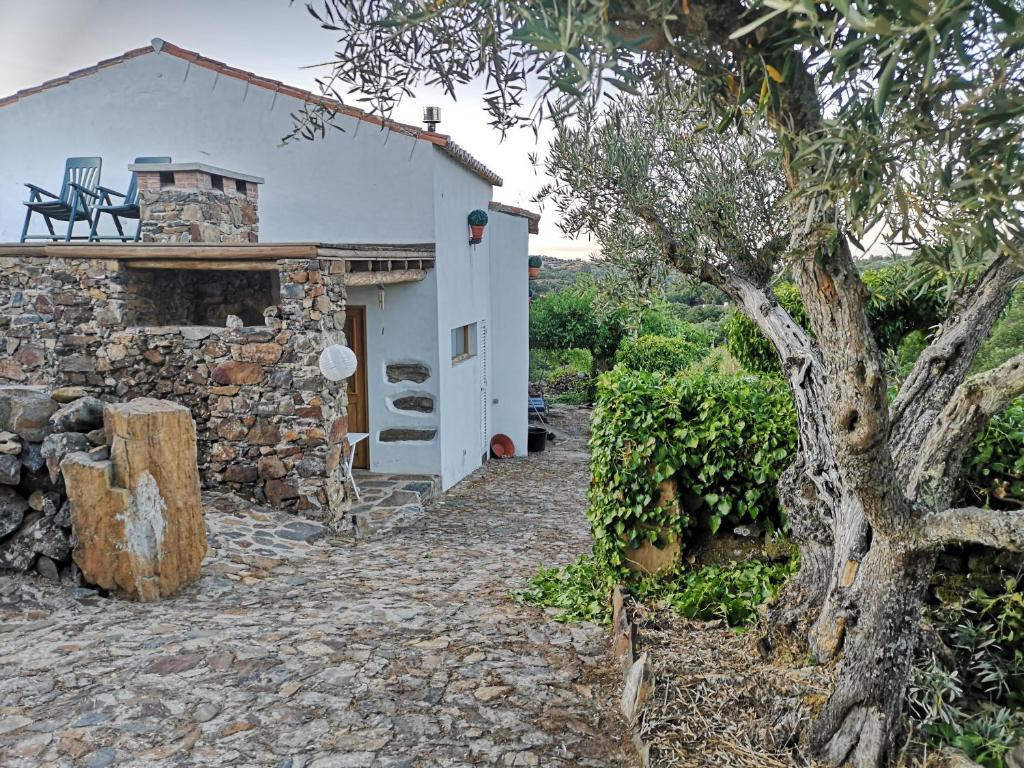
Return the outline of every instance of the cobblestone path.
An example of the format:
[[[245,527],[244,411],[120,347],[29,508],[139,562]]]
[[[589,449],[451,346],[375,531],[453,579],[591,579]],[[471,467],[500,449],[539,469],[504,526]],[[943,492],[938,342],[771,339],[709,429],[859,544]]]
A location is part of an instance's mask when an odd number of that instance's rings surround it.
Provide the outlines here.
[[[284,768],[464,766],[624,766],[625,750],[601,724],[599,713],[608,706],[592,683],[606,658],[605,631],[589,625],[562,625],[507,598],[540,563],[565,562],[588,546],[582,430],[578,421],[566,425],[576,435],[527,460],[493,463],[430,506],[415,526],[357,543],[329,540],[314,526],[274,512],[245,510],[232,500],[213,498],[208,516],[212,545],[201,582],[176,598],[150,606],[110,600],[23,576],[0,576],[0,763],[4,766],[280,766]]]

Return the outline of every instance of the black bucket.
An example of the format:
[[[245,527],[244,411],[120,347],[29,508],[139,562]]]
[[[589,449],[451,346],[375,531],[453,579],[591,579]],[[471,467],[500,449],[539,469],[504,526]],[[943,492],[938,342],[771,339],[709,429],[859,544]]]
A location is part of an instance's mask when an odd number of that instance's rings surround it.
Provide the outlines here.
[[[527,446],[528,452],[541,452],[545,450],[547,439],[547,431],[546,427],[538,426],[529,426],[528,431]]]

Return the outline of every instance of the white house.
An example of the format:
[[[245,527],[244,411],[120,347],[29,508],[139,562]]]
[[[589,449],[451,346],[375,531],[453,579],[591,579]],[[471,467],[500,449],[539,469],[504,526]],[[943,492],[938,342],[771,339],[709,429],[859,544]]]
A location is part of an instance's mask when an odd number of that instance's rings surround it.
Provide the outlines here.
[[[361,358],[359,372],[350,382],[349,429],[371,434],[357,460],[372,471],[437,475],[446,489],[482,465],[493,434],[509,435],[520,455],[526,452],[528,352],[528,236],[537,227],[537,215],[492,201],[492,191],[502,180],[443,135],[412,126],[390,123],[343,106],[336,119],[343,131],[329,130],[325,138],[281,144],[293,127],[292,113],[322,97],[226,65],[157,39],[151,44],[0,100],[0,243],[16,242],[21,234],[27,181],[52,190],[59,185],[67,156],[100,156],[103,160],[101,185],[124,191],[131,179],[128,167],[136,156],[170,156],[175,161],[227,168],[266,179],[259,191],[259,237],[260,243],[433,244],[436,259],[423,280],[395,285],[349,286],[347,304],[349,343]],[[477,208],[489,210],[490,219],[482,243],[470,245],[466,215]],[[413,376],[394,376],[402,366],[412,366]]]

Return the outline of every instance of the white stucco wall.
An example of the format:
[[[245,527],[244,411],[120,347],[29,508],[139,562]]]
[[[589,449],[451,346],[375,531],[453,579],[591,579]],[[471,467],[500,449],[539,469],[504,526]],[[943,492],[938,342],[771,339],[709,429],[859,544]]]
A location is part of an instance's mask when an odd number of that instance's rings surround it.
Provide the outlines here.
[[[430,144],[350,118],[342,118],[347,132],[328,130],[326,138],[278,146],[294,125],[290,116],[302,102],[186,62],[167,53],[146,54],[0,108],[0,242],[17,241],[21,231],[28,181],[58,193],[66,156],[102,156],[102,184],[124,192],[131,176],[126,168],[136,155],[169,155],[178,162],[196,161],[265,177],[266,183],[260,190],[260,239],[266,241],[381,242],[433,242],[432,167],[436,151]],[[33,216],[33,232],[45,233],[42,220]]]
[[[523,456],[527,453],[529,350],[528,222],[523,218],[491,211],[488,229],[490,257],[491,327],[489,351],[491,413],[489,421],[490,435],[505,433],[514,441],[517,455]]]
[[[378,288],[374,287],[348,288],[348,306],[366,306],[366,361],[370,470],[376,472],[441,475],[440,433],[431,441],[381,443],[377,438],[382,430],[393,428],[431,429],[439,427],[440,387],[437,329],[436,276],[432,270],[422,282],[384,286],[384,310],[380,308]],[[392,383],[387,380],[386,365],[398,362],[420,363],[427,366],[433,375],[421,384],[409,382]],[[434,399],[435,413],[426,414],[396,409],[393,405],[394,399],[405,395],[428,395]]]
[[[478,468],[485,453],[487,440],[481,426],[482,403],[489,401],[489,394],[482,390],[485,357],[480,354],[455,364],[451,360],[451,329],[478,322],[478,331],[483,332],[482,323],[487,323],[489,336],[490,304],[489,231],[480,245],[470,247],[467,217],[470,211],[477,208],[486,210],[491,196],[491,187],[486,182],[468,175],[454,162],[439,154],[435,167],[435,237],[437,252],[436,260],[441,400],[441,446],[442,486],[446,489]]]

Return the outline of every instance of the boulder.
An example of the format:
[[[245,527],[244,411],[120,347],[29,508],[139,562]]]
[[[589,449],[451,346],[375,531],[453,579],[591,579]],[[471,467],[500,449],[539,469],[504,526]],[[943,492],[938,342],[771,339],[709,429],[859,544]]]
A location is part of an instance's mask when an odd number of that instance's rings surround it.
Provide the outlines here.
[[[104,403],[98,399],[90,396],[83,396],[61,407],[50,416],[49,422],[55,432],[88,432],[103,426],[103,419]]]
[[[60,404],[67,404],[85,396],[86,392],[84,388],[79,386],[66,386],[55,389],[50,393],[53,400]]]
[[[41,454],[45,461],[51,480],[55,482],[60,472],[61,461],[70,453],[89,450],[92,446],[87,435],[75,432],[63,432],[49,435],[43,443],[41,449]]]
[[[0,539],[17,530],[22,523],[25,514],[29,507],[28,501],[13,489],[6,486],[0,486]]]
[[[22,450],[22,441],[17,435],[11,432],[4,431],[0,431],[0,455],[12,455],[16,456],[20,454]]]
[[[70,545],[67,534],[56,524],[53,518],[48,518],[38,512],[28,512],[19,530],[0,544],[0,567],[23,571],[29,570],[40,553],[57,561],[65,561],[70,553]]]
[[[41,453],[42,444],[38,443],[25,443],[20,456],[23,465],[28,472],[37,472],[45,466],[45,458]]]
[[[21,477],[22,461],[18,456],[8,455],[0,455],[0,484],[15,486],[20,483]]]
[[[34,386],[0,385],[0,429],[15,433],[27,442],[41,442],[50,431],[49,418],[58,407],[44,388]]]
[[[200,566],[207,548],[197,464],[195,425],[187,408],[167,401],[144,398],[105,407],[105,428],[111,442],[109,460],[98,460],[81,451],[67,455],[61,466],[67,489],[76,541],[73,557],[85,580],[129,599],[149,601],[168,596],[200,578]]]

